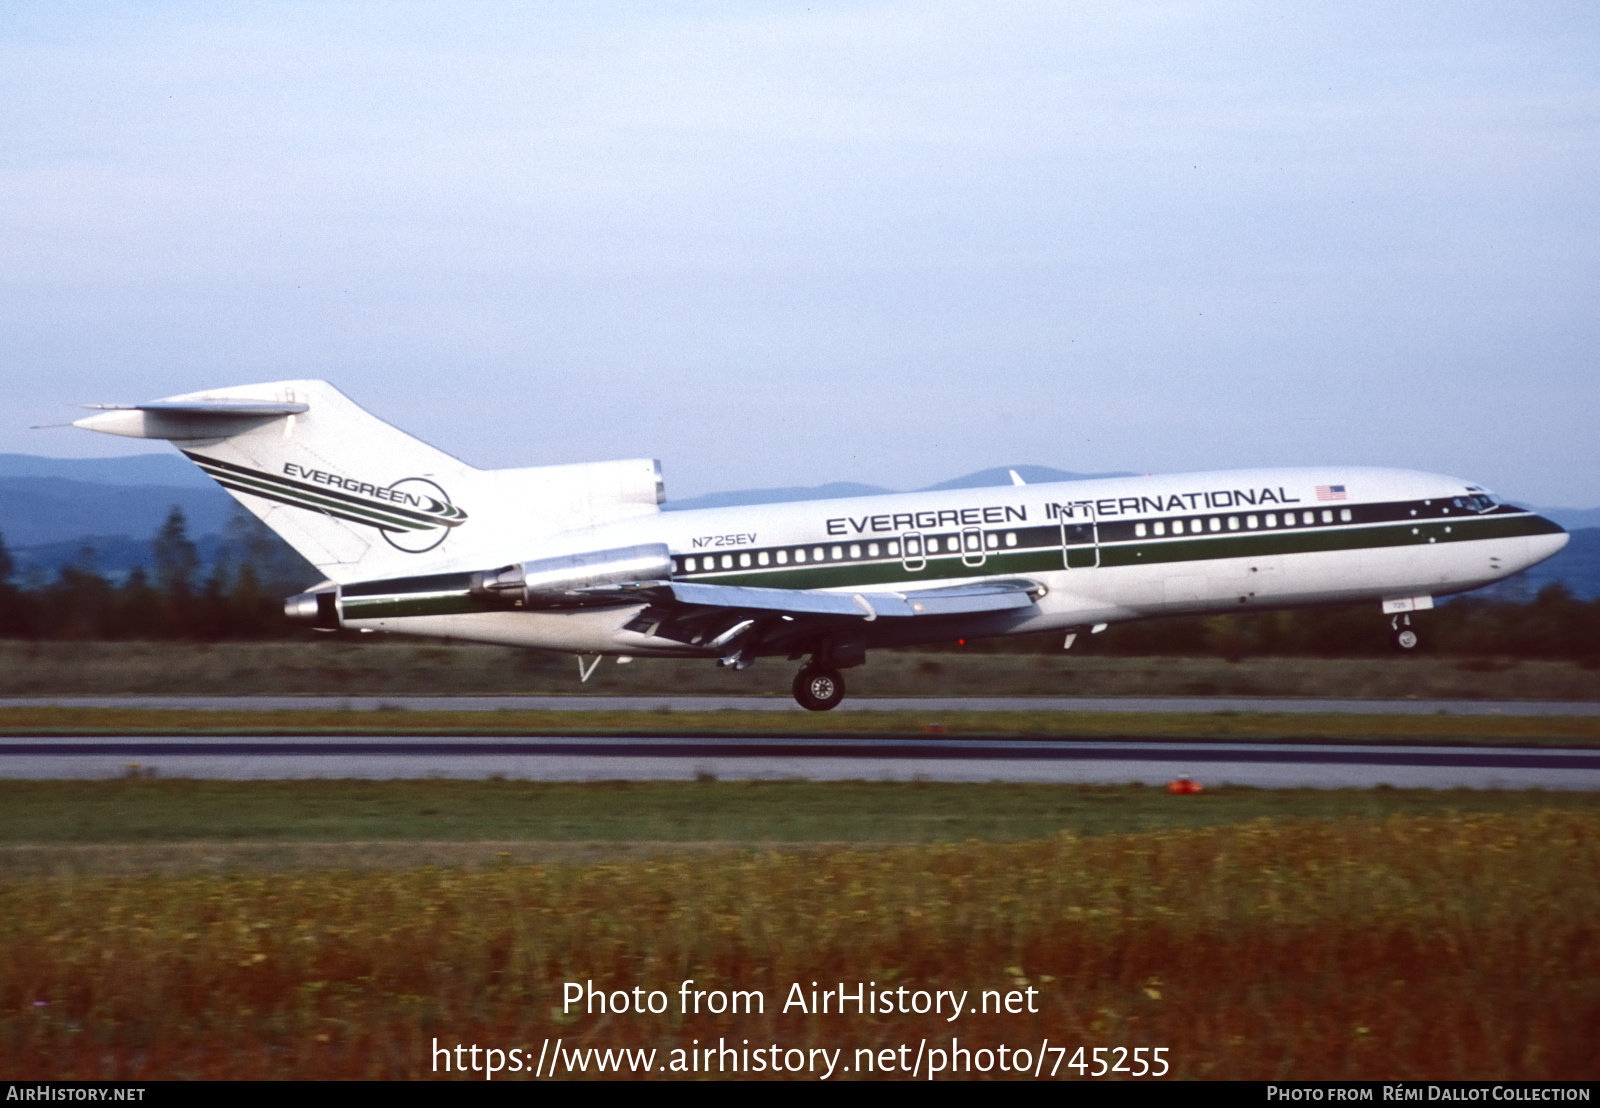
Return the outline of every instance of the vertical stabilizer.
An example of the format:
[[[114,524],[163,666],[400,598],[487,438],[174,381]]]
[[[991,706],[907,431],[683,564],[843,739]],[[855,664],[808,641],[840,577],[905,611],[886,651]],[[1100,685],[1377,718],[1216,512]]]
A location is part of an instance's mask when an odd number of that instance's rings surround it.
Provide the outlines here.
[[[167,439],[335,581],[406,570],[423,556],[432,562],[471,516],[451,496],[477,470],[373,417],[326,382],[300,380],[208,390],[141,405],[108,408],[75,424],[86,429],[135,437]]]
[[[75,425],[100,432],[170,441],[335,582],[400,576],[525,557],[550,535],[659,509],[659,470],[648,460],[493,471],[479,471],[372,416],[326,382],[301,380],[215,389],[138,405],[106,406]]]

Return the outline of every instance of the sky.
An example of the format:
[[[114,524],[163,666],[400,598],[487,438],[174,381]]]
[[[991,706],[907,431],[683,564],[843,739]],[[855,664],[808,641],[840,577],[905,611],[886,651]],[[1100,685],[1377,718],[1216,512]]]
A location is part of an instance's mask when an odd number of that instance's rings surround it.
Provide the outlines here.
[[[1600,9],[1592,3],[871,3],[41,3],[7,0],[0,26],[0,452],[99,457],[167,447],[59,428],[82,402],[135,402],[219,385],[326,378],[378,416],[482,468],[655,456],[674,499],[718,490],[852,481],[909,489],[998,464],[1166,472],[1269,465],[1391,465],[1453,474],[1537,505],[1600,505]]]

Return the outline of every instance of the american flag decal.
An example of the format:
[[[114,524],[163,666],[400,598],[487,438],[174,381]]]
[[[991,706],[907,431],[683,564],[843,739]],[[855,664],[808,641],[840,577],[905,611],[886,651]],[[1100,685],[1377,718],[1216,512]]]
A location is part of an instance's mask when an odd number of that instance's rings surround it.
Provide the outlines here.
[[[1341,501],[1347,499],[1345,485],[1320,485],[1315,488],[1317,500],[1322,501]]]

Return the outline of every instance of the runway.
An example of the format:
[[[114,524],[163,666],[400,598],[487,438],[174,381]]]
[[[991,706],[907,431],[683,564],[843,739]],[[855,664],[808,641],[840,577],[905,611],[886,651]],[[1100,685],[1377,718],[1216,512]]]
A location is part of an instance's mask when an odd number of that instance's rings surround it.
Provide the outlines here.
[[[338,710],[485,711],[508,710],[572,711],[804,711],[789,697],[693,696],[405,696],[370,697],[286,696],[124,696],[0,697],[0,707],[38,707],[217,710]],[[1149,713],[1232,712],[1543,716],[1600,716],[1600,701],[1366,700],[1230,697],[1144,698],[1027,697],[849,698],[836,708],[836,712],[883,711],[1029,711]]]
[[[1208,785],[1236,784],[1263,787],[1394,787],[1600,790],[1600,750],[1172,742],[936,739],[652,738],[312,738],[172,737],[78,739],[18,738],[0,740],[0,778],[79,779],[146,776],[252,780],[307,778],[504,778],[555,781],[696,779],[923,780],[1085,783],[1090,784],[1160,783],[1186,776]]]

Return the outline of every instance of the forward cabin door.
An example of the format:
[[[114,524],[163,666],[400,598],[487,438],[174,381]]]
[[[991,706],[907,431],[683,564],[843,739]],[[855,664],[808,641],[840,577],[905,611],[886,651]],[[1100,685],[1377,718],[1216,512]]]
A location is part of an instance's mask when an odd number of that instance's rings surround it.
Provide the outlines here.
[[[907,531],[901,535],[901,550],[904,569],[909,572],[918,572],[925,568],[927,561],[924,538],[919,531]]]
[[[1060,522],[1063,564],[1065,568],[1072,569],[1099,567],[1100,561],[1098,521],[1092,504],[1057,505],[1058,517]]]

